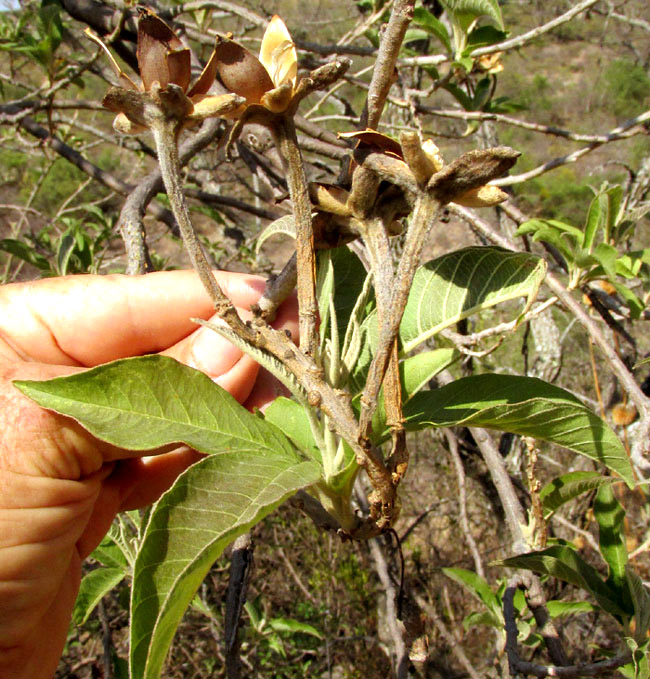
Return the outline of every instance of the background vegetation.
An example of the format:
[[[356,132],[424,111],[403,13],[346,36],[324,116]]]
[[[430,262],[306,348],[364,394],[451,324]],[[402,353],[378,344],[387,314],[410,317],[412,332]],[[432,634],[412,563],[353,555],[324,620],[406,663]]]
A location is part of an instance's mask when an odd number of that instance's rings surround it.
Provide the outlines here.
[[[449,18],[437,1],[424,1],[407,37],[379,130],[394,136],[406,128],[434,140],[449,161],[469,149],[506,144],[523,153],[511,176],[500,183],[512,196],[505,206],[480,212],[487,229],[461,209],[449,209],[427,245],[426,260],[467,245],[487,244],[493,232],[541,255],[565,284],[578,267],[582,276],[574,294],[648,392],[648,368],[640,363],[649,352],[647,255],[631,256],[649,245],[650,138],[650,9],[645,0],[603,1],[588,3],[575,18],[503,52],[494,64],[451,57],[425,17]],[[124,200],[157,166],[149,137],[118,137],[100,101],[113,74],[82,31],[87,24],[104,36],[116,28],[113,47],[124,62],[133,65],[134,35],[129,2],[86,3],[45,1],[24,3],[0,15],[0,277],[2,284],[60,274],[124,272],[128,266],[122,237]],[[402,510],[396,529],[404,559],[405,614],[421,628],[407,671],[427,677],[508,676],[501,609],[509,571],[492,563],[512,555],[501,502],[474,436],[466,427],[415,434],[411,465],[401,490]],[[244,677],[385,677],[396,671],[395,635],[388,625],[387,602],[399,588],[400,568],[396,542],[390,536],[365,543],[342,543],[335,535],[322,533],[292,505],[285,505],[254,529],[255,559],[243,628]],[[358,128],[382,22],[387,20],[390,2],[285,2],[154,3],[153,8],[182,31],[204,63],[216,31],[231,31],[254,52],[267,18],[277,12],[283,16],[298,46],[301,69],[310,69],[339,53],[354,61],[340,87],[312,95],[300,106],[299,137],[312,181],[334,182],[350,146],[335,135]],[[186,184],[203,241],[216,267],[270,273],[287,261],[293,242],[274,236],[257,253],[254,242],[265,225],[289,212],[280,161],[263,127],[250,125],[237,143],[234,162],[224,162],[225,122],[214,126],[214,143],[186,163]],[[459,341],[512,318],[514,302],[462,323],[438,343],[464,348],[465,358],[450,369],[454,376],[486,372],[539,376],[567,389],[604,416],[630,448],[640,431],[626,392],[574,315],[558,304],[511,332],[493,335],[475,345]],[[166,668],[166,677],[224,677],[224,605],[229,557],[217,561],[181,627]],[[107,594],[88,618],[73,625],[57,677],[125,676],[128,577]],[[574,607],[551,610],[572,665],[590,663],[617,649],[619,624],[574,584],[552,578],[545,582],[546,598],[574,602]],[[544,443],[531,456],[526,441],[505,433],[496,442],[524,507],[534,513],[539,488],[562,472],[590,472],[598,467],[588,460]],[[638,266],[631,275],[580,259],[580,246],[556,222],[583,228],[595,192],[618,186],[627,224],[609,243]],[[596,486],[554,513],[547,526],[549,538],[572,544],[604,576],[609,570],[601,555]],[[621,529],[633,568],[643,581],[650,579],[647,487],[629,490],[616,483],[613,492],[627,513]],[[189,266],[161,189],[145,217],[149,269]],[[490,45],[525,34],[570,10],[576,1],[500,1],[504,35],[490,35]],[[542,665],[548,661],[530,610],[520,618],[521,657]],[[138,532],[140,516],[126,516],[115,530],[127,546]],[[627,676],[648,676],[647,659],[629,670]],[[457,569],[482,573],[491,591]],[[478,24],[497,30],[488,10]],[[643,459],[636,459],[638,477],[648,473]],[[538,301],[550,300],[553,292],[543,287]],[[420,57],[447,54],[438,64]]]

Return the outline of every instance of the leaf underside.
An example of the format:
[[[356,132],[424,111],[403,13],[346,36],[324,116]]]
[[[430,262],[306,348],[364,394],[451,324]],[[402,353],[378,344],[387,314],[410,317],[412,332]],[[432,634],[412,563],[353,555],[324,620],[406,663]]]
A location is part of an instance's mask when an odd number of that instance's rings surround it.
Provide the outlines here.
[[[74,418],[95,435],[117,446],[145,452],[172,443],[185,443],[209,456],[185,471],[154,506],[135,565],[131,609],[131,676],[135,679],[157,679],[179,621],[211,565],[231,541],[251,527],[297,490],[316,482],[320,475],[319,465],[300,456],[280,429],[247,411],[207,376],[164,356],[120,360],[79,374],[43,382],[19,382],[16,386],[41,405]]]

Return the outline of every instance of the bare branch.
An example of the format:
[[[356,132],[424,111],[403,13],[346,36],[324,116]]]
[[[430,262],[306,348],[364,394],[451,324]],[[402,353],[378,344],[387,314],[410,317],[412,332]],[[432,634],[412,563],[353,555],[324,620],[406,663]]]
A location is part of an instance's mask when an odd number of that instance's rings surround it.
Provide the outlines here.
[[[448,447],[456,473],[458,488],[458,497],[460,518],[464,536],[472,556],[477,574],[484,578],[485,574],[481,557],[470,527],[467,512],[467,502],[465,484],[465,473],[461,459],[458,450],[458,445],[457,438],[451,429],[445,429],[444,434],[447,441]]]
[[[498,186],[505,186],[520,183],[549,171],[557,167],[575,162],[582,157],[606,143],[628,138],[640,134],[648,134],[641,125],[650,120],[650,109],[615,128],[606,135],[605,141],[595,141],[584,147],[564,156],[553,159],[525,173],[510,176],[496,180],[492,183]]]
[[[250,533],[245,533],[234,540],[231,558],[228,587],[226,594],[226,608],[224,620],[226,675],[228,679],[238,679],[240,675],[240,666],[239,653],[240,643],[238,633],[241,615],[247,596],[248,585],[252,567],[254,547]]]
[[[417,603],[432,621],[438,632],[446,642],[454,655],[467,672],[471,679],[482,679],[481,675],[479,674],[471,663],[457,639],[453,636],[437,613],[434,607],[421,596],[416,593],[415,598]]]
[[[361,117],[360,128],[376,128],[382,113],[387,96],[394,79],[395,67],[404,36],[413,15],[414,0],[395,0],[388,23],[383,33],[368,93],[365,110]]]

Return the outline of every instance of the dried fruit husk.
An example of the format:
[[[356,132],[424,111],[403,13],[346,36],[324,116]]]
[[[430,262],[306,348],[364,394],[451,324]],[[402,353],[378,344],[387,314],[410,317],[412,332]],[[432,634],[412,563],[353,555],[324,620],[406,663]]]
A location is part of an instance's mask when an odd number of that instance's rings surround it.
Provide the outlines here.
[[[219,79],[228,90],[245,98],[247,104],[259,103],[263,95],[274,87],[270,77],[266,70],[256,57],[242,46],[226,37],[218,37],[215,48],[215,52],[217,60],[217,71]]]

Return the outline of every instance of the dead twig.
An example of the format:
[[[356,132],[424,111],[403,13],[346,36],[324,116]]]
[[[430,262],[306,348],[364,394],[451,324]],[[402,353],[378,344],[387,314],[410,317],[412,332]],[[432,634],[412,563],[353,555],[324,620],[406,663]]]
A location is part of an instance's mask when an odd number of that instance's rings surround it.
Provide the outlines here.
[[[239,656],[240,642],[238,633],[241,614],[247,597],[247,593],[253,562],[253,555],[254,547],[250,533],[245,533],[235,540],[232,551],[228,587],[226,594],[226,605],[224,622],[226,679],[239,679],[240,673],[240,660]]]

